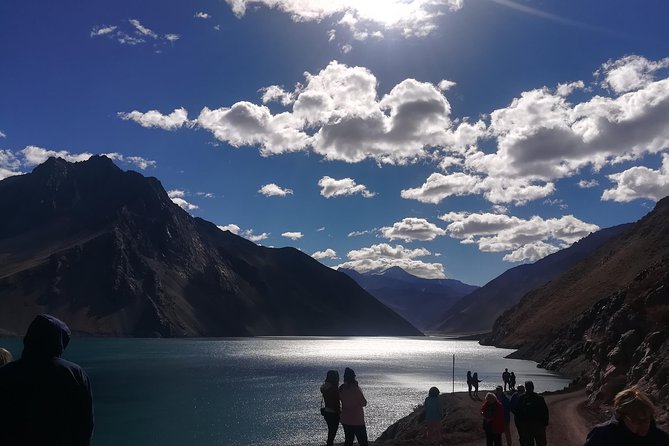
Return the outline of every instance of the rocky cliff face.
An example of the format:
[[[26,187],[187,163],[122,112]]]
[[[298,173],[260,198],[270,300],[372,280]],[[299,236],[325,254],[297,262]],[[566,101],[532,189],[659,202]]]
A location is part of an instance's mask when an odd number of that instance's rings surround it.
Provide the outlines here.
[[[21,334],[36,313],[48,312],[62,318],[79,334],[111,336],[235,336],[260,335],[416,335],[420,332],[364,291],[352,280],[292,248],[274,249],[262,247],[191,216],[172,203],[158,180],[119,169],[106,157],[93,157],[84,163],[70,163],[53,158],[26,175],[8,178],[0,182],[0,267],[0,330],[6,334]]]
[[[492,334],[485,342],[507,347],[520,348],[513,356],[534,359],[543,367],[571,375],[586,385],[592,402],[607,402],[622,388],[633,385],[640,385],[666,409],[660,415],[660,423],[666,426],[666,411],[669,401],[669,198],[659,201],[654,210],[623,233],[607,242],[581,263],[547,285],[529,293],[515,306],[506,312],[495,322]]]
[[[517,303],[527,292],[542,286],[558,277],[580,262],[603,244],[613,237],[623,232],[630,225],[622,225],[611,228],[603,229],[586,237],[567,248],[546,257],[532,264],[521,265],[508,270],[482,287],[461,299],[445,311],[439,319],[439,323],[429,329],[437,331],[450,333],[461,332],[487,332],[491,330],[494,322],[504,311]]]

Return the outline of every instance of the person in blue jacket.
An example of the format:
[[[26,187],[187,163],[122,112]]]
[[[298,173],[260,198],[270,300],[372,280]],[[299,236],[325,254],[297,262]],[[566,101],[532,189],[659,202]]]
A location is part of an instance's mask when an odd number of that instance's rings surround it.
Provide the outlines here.
[[[65,323],[50,315],[39,315],[31,323],[23,340],[24,346],[21,358],[0,368],[0,431],[2,435],[1,443],[9,445],[88,446],[91,441],[94,423],[92,394],[89,379],[81,367],[60,357],[70,340],[70,331]]]
[[[614,399],[614,415],[612,419],[593,428],[586,438],[585,446],[626,446],[630,445],[641,446],[664,446],[669,445],[669,434],[656,427],[654,420],[655,407],[646,395],[635,387],[618,392]]]

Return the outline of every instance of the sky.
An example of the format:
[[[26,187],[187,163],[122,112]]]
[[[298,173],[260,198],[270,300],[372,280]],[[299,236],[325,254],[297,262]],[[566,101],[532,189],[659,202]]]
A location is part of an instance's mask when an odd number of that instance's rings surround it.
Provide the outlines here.
[[[356,0],[40,1],[0,2],[0,179],[27,173],[51,155],[78,162],[96,154],[107,154],[120,168],[159,178],[172,200],[191,214],[267,247],[293,246],[326,265],[373,273],[396,265],[419,277],[455,279],[481,286],[513,266],[538,260],[599,229],[638,220],[669,192],[669,4],[664,0]]]

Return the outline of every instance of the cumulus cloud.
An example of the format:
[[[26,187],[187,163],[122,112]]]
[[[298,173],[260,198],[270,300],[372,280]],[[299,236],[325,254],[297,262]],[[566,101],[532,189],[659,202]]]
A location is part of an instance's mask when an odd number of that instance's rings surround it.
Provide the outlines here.
[[[324,176],[318,181],[318,185],[321,189],[320,195],[321,195],[327,198],[342,196],[347,196],[359,194],[366,198],[370,198],[376,195],[374,192],[370,192],[365,185],[357,184],[352,178],[335,179],[328,176]]]
[[[239,233],[241,229],[238,225],[234,224],[229,224],[227,225],[222,225],[216,226],[222,231],[228,231],[234,234],[239,234]]]
[[[624,93],[646,87],[655,80],[655,73],[660,70],[669,67],[669,57],[656,61],[650,61],[644,57],[636,55],[630,55],[617,60],[610,60],[602,65],[602,67],[595,73],[597,77],[603,78],[601,81],[601,86],[610,89],[619,94]]]
[[[4,179],[11,176],[19,175],[23,173],[19,170],[22,164],[18,157],[10,150],[0,150],[0,180]]]
[[[196,12],[194,15],[195,18],[206,19],[212,18],[211,17],[211,15],[205,12]]]
[[[195,210],[199,208],[199,206],[188,202],[184,198],[186,195],[185,191],[177,189],[167,191],[168,196],[172,202],[176,204],[183,209],[188,211]]]
[[[253,229],[248,229],[242,230],[237,224],[230,224],[217,226],[220,230],[224,231],[228,231],[236,235],[239,235],[255,243],[257,243],[268,238],[270,234],[265,232],[259,234],[255,234]]]
[[[589,180],[580,180],[577,185],[581,188],[591,188],[595,187],[599,185],[599,183],[596,179],[593,179]]]
[[[546,219],[536,216],[526,219],[502,214],[482,213],[451,212],[438,217],[449,223],[445,230],[450,237],[461,240],[461,243],[477,244],[481,252],[510,252],[503,259],[507,261],[535,261],[551,253],[567,247],[591,233],[600,229],[597,225],[586,223],[571,215],[566,215],[559,218]]]
[[[339,259],[339,258],[336,253],[336,251],[330,248],[325,249],[327,250],[322,251],[318,251],[313,253],[312,256],[314,259],[320,260],[329,258],[330,259]]]
[[[258,191],[260,193],[265,196],[277,196],[284,197],[288,195],[293,195],[293,190],[286,188],[282,188],[274,183],[270,183],[262,186]]]
[[[151,110],[144,113],[136,110],[129,112],[118,112],[117,115],[124,120],[131,120],[138,123],[143,127],[150,128],[156,127],[165,130],[174,130],[186,126],[192,126],[193,124],[188,118],[187,111],[183,108],[178,108],[168,115],[164,115],[156,110]]]
[[[301,0],[225,0],[231,7],[235,15],[241,17],[245,15],[249,6],[256,5],[262,5],[280,10],[290,15],[295,22],[315,21],[320,22],[326,19],[335,19],[339,25],[349,29],[355,39],[362,40],[372,37],[378,37],[383,35],[383,31],[391,31],[399,33],[405,37],[426,36],[436,29],[436,18],[448,11],[455,11],[462,8],[463,0],[385,0],[381,6],[378,2],[368,1],[346,0],[335,0],[306,2]],[[332,30],[327,33],[330,40],[334,34]]]
[[[414,275],[425,278],[434,279],[441,279],[445,278],[444,268],[441,263],[429,263],[415,259],[418,257],[424,257],[431,254],[426,248],[408,249],[401,245],[392,246],[388,244],[383,243],[368,247],[350,251],[347,255],[348,261],[338,265],[334,268],[342,268],[353,269],[361,273],[372,272],[381,272],[391,267],[397,266]]]
[[[655,170],[642,166],[633,167],[622,172],[607,176],[612,182],[617,183],[615,187],[604,191],[601,199],[606,201],[627,202],[637,199],[641,199],[645,198],[657,201],[669,195],[669,154],[663,154],[663,158],[662,165],[659,170]]]
[[[394,223],[392,227],[383,227],[378,230],[383,237],[391,240],[398,239],[408,242],[415,241],[428,241],[433,240],[438,236],[445,235],[446,231],[422,218],[404,218],[401,221]]]
[[[300,232],[285,232],[281,234],[284,237],[288,238],[292,240],[297,240],[303,237],[303,234]]]

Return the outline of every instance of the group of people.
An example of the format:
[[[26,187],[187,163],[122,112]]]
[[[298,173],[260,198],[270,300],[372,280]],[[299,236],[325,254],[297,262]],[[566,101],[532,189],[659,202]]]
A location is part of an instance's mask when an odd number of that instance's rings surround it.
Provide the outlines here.
[[[327,372],[325,381],[321,387],[322,399],[321,413],[326,421],[328,427],[327,446],[333,446],[340,422],[344,428],[345,446],[351,446],[355,438],[360,446],[368,446],[368,441],[363,408],[368,404],[356,379],[355,371],[348,367],[344,369],[343,383],[339,386],[339,373],[335,369]]]
[[[509,372],[507,367],[505,370],[502,374],[502,378],[504,386],[503,385],[503,389],[506,393],[507,389],[507,385],[508,386],[508,390],[511,391],[515,390],[516,384],[516,377],[514,372]]]

